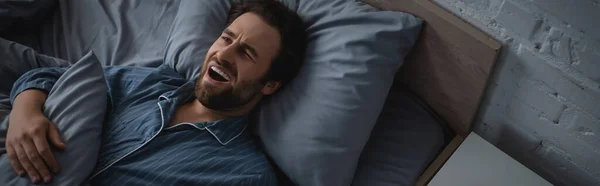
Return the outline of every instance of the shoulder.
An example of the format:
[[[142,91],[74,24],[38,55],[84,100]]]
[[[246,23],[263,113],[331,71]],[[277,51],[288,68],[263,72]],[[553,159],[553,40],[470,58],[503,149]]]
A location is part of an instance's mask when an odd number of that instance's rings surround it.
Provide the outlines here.
[[[162,65],[157,67],[151,67],[129,66],[112,66],[104,67],[105,73],[110,76],[131,77],[145,77],[149,75],[156,75],[161,76],[166,78],[181,79],[185,78],[179,74],[171,68],[165,65]]]
[[[182,85],[188,82],[184,77],[180,75],[169,67],[164,65],[154,68],[149,67],[129,66],[109,66],[104,68],[105,77],[110,86],[120,85],[124,86],[133,87],[141,86],[145,87],[159,83],[160,84],[171,85],[177,87]]]

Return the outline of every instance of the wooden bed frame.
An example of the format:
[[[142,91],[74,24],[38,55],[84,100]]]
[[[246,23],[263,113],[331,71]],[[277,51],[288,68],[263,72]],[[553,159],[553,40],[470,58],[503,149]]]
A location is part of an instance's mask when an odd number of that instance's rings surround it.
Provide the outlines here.
[[[363,2],[383,10],[408,12],[421,18],[425,21],[419,40],[407,58],[403,66],[396,75],[395,84],[400,83],[407,86],[431,107],[433,111],[445,121],[456,134],[452,140],[422,174],[415,185],[426,185],[453,153],[472,130],[472,125],[482,99],[492,69],[499,52],[501,44],[484,33],[443,9],[429,0],[362,0]]]

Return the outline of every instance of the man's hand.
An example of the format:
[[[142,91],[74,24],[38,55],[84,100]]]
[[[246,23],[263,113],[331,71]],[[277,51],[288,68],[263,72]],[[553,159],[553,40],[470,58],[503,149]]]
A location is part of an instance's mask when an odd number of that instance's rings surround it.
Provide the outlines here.
[[[31,89],[23,92],[18,95],[14,101],[13,108],[10,114],[6,145],[7,156],[15,172],[22,177],[26,172],[33,183],[40,183],[40,181],[47,183],[51,181],[51,175],[50,170],[57,174],[59,170],[58,165],[50,148],[49,141],[60,150],[64,150],[65,146],[61,139],[56,126],[43,115],[42,108],[47,96],[45,92]]]

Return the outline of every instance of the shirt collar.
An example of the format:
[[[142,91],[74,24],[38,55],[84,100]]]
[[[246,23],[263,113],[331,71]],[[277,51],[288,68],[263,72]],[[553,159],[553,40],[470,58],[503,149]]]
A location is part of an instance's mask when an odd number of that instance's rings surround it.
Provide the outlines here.
[[[175,99],[178,104],[181,103],[189,101],[193,98],[194,98],[195,81],[188,81],[188,82],[184,84],[178,88],[177,89],[168,91],[159,96],[159,101],[164,100],[168,100]]]
[[[209,132],[220,144],[225,145],[237,138],[238,136],[242,135],[246,128],[248,123],[248,119],[247,116],[240,116],[216,121],[208,122],[192,123],[197,129],[201,130],[205,130]],[[194,99],[195,99],[194,89],[195,89],[195,81],[189,81],[177,89],[166,92],[159,96],[159,101],[168,101],[172,104],[171,108],[168,113],[171,115],[164,117],[170,119],[174,113],[177,107]]]
[[[211,133],[220,144],[225,145],[237,138],[238,136],[242,135],[246,128],[248,123],[248,119],[245,115],[240,117],[236,117],[212,122],[206,122],[205,127],[208,132]]]

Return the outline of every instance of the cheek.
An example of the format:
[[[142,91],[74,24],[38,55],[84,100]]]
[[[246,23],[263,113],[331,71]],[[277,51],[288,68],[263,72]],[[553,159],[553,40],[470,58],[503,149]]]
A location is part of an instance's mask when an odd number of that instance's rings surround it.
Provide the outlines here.
[[[253,64],[248,63],[246,64],[238,64],[237,68],[238,72],[238,77],[241,81],[250,82],[259,82],[263,77],[266,73],[266,69],[264,67]]]
[[[203,74],[207,71],[206,66],[207,62],[208,64],[209,59],[215,56],[217,50],[215,49],[219,47],[216,47],[214,43],[209,49],[206,54],[205,57],[204,61],[202,63],[201,74]]]
[[[221,44],[219,44],[219,40],[216,40],[211,46],[207,52],[206,57],[208,60],[211,56],[212,58],[216,53],[218,51],[222,48]]]
[[[237,64],[236,65],[238,78],[243,81],[247,81],[252,80],[253,74],[257,69],[254,68],[250,65],[246,63],[239,63]]]
[[[214,46],[211,46],[207,52],[205,59],[206,58],[205,62],[206,61],[207,61],[216,54],[217,50],[218,47],[217,47],[213,45]]]

